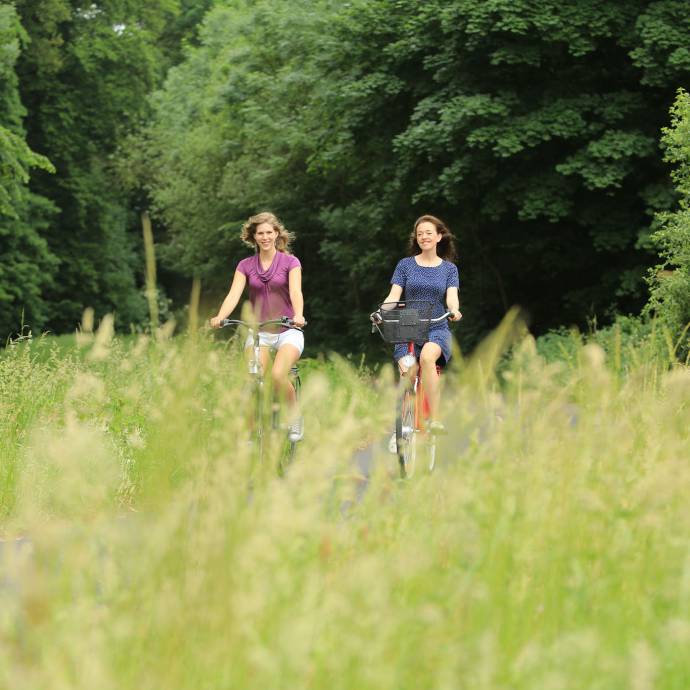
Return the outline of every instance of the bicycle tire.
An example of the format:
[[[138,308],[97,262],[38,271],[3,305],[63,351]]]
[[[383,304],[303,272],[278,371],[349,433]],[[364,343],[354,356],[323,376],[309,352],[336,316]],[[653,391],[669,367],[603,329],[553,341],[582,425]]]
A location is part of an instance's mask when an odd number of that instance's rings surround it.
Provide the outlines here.
[[[396,419],[396,444],[401,478],[408,478],[413,476],[416,464],[417,446],[417,435],[415,427],[415,394],[409,387],[405,387],[399,394],[398,399]]]
[[[259,380],[256,384],[255,413],[255,418],[256,454],[256,458],[259,465],[263,464],[264,446],[264,413],[263,390],[263,381]]]
[[[438,452],[437,443],[437,439],[433,434],[429,434],[427,445],[427,469],[430,475],[434,471],[437,459]]]
[[[277,468],[279,478],[280,477],[284,477],[288,469],[293,462],[296,454],[297,442],[286,439],[282,449]]]

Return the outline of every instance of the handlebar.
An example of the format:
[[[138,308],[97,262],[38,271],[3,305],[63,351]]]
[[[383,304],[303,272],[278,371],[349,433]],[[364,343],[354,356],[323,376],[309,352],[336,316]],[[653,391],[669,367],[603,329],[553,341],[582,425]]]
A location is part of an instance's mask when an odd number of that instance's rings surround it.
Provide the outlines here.
[[[446,311],[442,316],[428,319],[419,318],[418,321],[421,323],[428,323],[433,324],[441,322],[446,319],[449,319],[452,314],[450,311]],[[380,310],[378,310],[369,315],[370,321],[375,325],[381,323],[383,320]],[[386,321],[393,323],[398,323],[400,320],[392,319],[386,319]]]
[[[293,328],[298,330],[302,330],[302,327],[296,326],[292,318],[284,316],[279,319],[274,319],[256,323],[247,322],[242,320],[230,319],[225,319],[221,322],[220,327],[232,326],[233,325],[243,326],[250,329],[255,328],[259,330],[264,327],[270,325],[277,325],[286,328]],[[308,323],[305,321],[304,326]]]
[[[371,327],[371,332],[374,333],[378,332],[385,339],[386,339],[380,328],[381,325],[384,321],[382,310],[378,309],[370,315]],[[446,311],[444,314],[438,317],[430,318],[417,318],[415,323],[420,324],[436,324],[446,320],[449,320],[452,315],[452,311]],[[389,324],[399,324],[401,319],[390,318],[385,318],[385,322]],[[388,312],[393,310],[384,310]],[[463,318],[461,314],[459,318]]]

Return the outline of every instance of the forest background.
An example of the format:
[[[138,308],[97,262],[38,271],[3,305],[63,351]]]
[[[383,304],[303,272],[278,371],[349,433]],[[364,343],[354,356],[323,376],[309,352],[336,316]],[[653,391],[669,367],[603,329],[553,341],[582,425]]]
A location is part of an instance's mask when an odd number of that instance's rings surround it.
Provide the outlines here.
[[[690,107],[684,90],[690,78],[690,16],[683,0],[534,2],[523,0],[355,0],[345,3],[326,0],[18,0],[0,3],[0,331],[3,340],[22,330],[72,332],[89,305],[99,318],[112,312],[121,332],[147,323],[141,212],[151,212],[159,262],[159,302],[163,315],[183,322],[193,277],[201,279],[204,313],[212,313],[227,289],[236,262],[249,252],[239,241],[240,224],[256,210],[273,209],[297,235],[294,251],[303,263],[310,349],[349,352],[371,348],[366,316],[382,297],[416,216],[429,212],[444,218],[457,236],[464,322],[458,333],[463,347],[470,347],[495,326],[511,305],[522,306],[536,335],[561,327],[621,324],[643,331],[650,316],[661,316],[678,335],[690,318]]]

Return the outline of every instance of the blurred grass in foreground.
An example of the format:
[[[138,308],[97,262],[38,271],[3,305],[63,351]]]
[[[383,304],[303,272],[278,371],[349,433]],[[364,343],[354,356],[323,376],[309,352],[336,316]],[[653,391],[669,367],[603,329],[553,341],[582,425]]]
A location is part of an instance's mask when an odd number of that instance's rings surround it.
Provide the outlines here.
[[[393,374],[386,366],[374,380],[339,358],[305,364],[303,395],[307,431],[296,462],[283,480],[269,463],[248,488],[252,450],[246,442],[244,368],[232,346],[197,338],[154,341],[113,339],[106,323],[97,334],[83,333],[71,351],[28,342],[11,346],[0,358],[0,534],[6,539],[0,559],[0,687],[119,689],[175,688],[538,689],[684,689],[690,685],[690,486],[690,371],[639,355],[623,376],[597,345],[577,345],[563,362],[548,362],[538,355],[533,340],[508,323],[445,378],[448,434],[437,473],[397,482],[394,456],[380,453],[366,485],[352,459],[359,448],[380,439],[392,427]],[[497,379],[495,370],[509,341],[514,354]],[[13,545],[21,534],[29,543]]]

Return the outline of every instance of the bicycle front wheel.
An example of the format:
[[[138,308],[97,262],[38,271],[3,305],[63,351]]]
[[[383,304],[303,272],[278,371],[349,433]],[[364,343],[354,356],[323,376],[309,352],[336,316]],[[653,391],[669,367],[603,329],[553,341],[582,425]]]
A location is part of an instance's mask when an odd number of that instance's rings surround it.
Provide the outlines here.
[[[430,434],[428,439],[427,446],[427,464],[428,472],[431,473],[433,472],[436,464],[437,456],[437,441],[436,437],[432,434]]]
[[[254,427],[254,431],[256,446],[256,460],[259,465],[263,464],[265,439],[264,435],[264,385],[262,380],[256,381],[255,396]]]
[[[401,478],[412,477],[415,469],[417,450],[417,436],[415,426],[415,404],[416,400],[414,392],[407,386],[401,392],[398,399],[396,422],[396,442]]]

